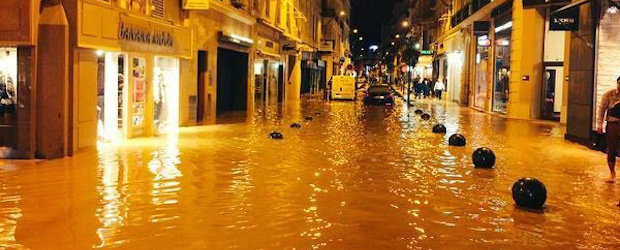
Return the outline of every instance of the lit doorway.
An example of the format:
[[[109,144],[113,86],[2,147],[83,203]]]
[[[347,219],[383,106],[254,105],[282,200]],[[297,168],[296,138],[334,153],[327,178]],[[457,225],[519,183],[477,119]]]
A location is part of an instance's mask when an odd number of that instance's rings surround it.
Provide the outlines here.
[[[154,82],[153,86],[154,104],[154,133],[157,135],[172,133],[178,131],[179,121],[179,60],[174,58],[162,57],[155,57]]]
[[[125,121],[127,106],[127,88],[126,90],[127,70],[126,55],[118,53],[106,52],[98,51],[97,92],[98,140],[102,142],[109,142],[124,138],[127,130],[127,125]]]

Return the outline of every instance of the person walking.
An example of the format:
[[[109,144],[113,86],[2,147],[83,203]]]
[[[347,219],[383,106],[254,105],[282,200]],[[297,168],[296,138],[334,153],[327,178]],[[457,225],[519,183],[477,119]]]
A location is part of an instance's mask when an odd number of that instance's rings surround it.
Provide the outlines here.
[[[423,88],[424,98],[428,98],[430,94],[430,85],[428,80],[426,79],[424,79],[422,84],[423,86]]]
[[[445,87],[442,81],[437,81],[435,84],[434,89],[435,95],[440,101],[442,98],[442,93]]]
[[[618,146],[618,142],[620,141],[620,76],[617,80],[617,87],[608,91],[603,94],[602,99],[597,111],[597,133],[603,134],[603,125],[604,121],[607,121],[606,131],[607,151],[607,161],[611,177],[608,182],[613,183],[616,181],[616,173],[615,169]]]

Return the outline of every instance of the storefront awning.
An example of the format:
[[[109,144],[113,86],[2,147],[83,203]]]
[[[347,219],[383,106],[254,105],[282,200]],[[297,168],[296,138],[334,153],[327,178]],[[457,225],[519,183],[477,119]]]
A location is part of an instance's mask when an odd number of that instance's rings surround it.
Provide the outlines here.
[[[584,0],[576,2],[567,5],[559,9],[558,9],[552,13],[552,15],[556,15],[558,14],[574,8],[590,2],[592,0]]]

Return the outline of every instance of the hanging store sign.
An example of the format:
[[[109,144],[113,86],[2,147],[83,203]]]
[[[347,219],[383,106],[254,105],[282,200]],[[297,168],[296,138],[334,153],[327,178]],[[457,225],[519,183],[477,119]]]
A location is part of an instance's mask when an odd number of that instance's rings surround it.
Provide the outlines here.
[[[174,47],[174,35],[170,32],[166,31],[163,29],[159,29],[155,26],[151,25],[146,26],[144,25],[138,25],[121,19],[119,23],[119,31],[118,36],[120,40],[124,40],[134,42],[142,43],[153,44],[165,47]]]
[[[334,40],[323,40],[320,45],[319,50],[319,51],[324,52],[333,52],[334,50]]]
[[[423,55],[433,55],[434,51],[428,50],[422,50],[420,54]]]
[[[183,0],[183,9],[190,10],[208,10],[209,8],[209,0]]]
[[[549,26],[549,30],[560,31],[577,31],[579,28],[579,8],[572,8],[561,12],[550,15]]]

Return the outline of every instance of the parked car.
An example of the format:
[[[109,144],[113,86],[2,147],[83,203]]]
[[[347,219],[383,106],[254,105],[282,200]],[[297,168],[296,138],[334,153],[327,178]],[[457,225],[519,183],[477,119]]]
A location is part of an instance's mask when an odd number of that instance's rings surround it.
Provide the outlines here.
[[[373,105],[394,105],[394,95],[391,89],[388,85],[372,85],[367,89],[364,100],[364,104]]]

